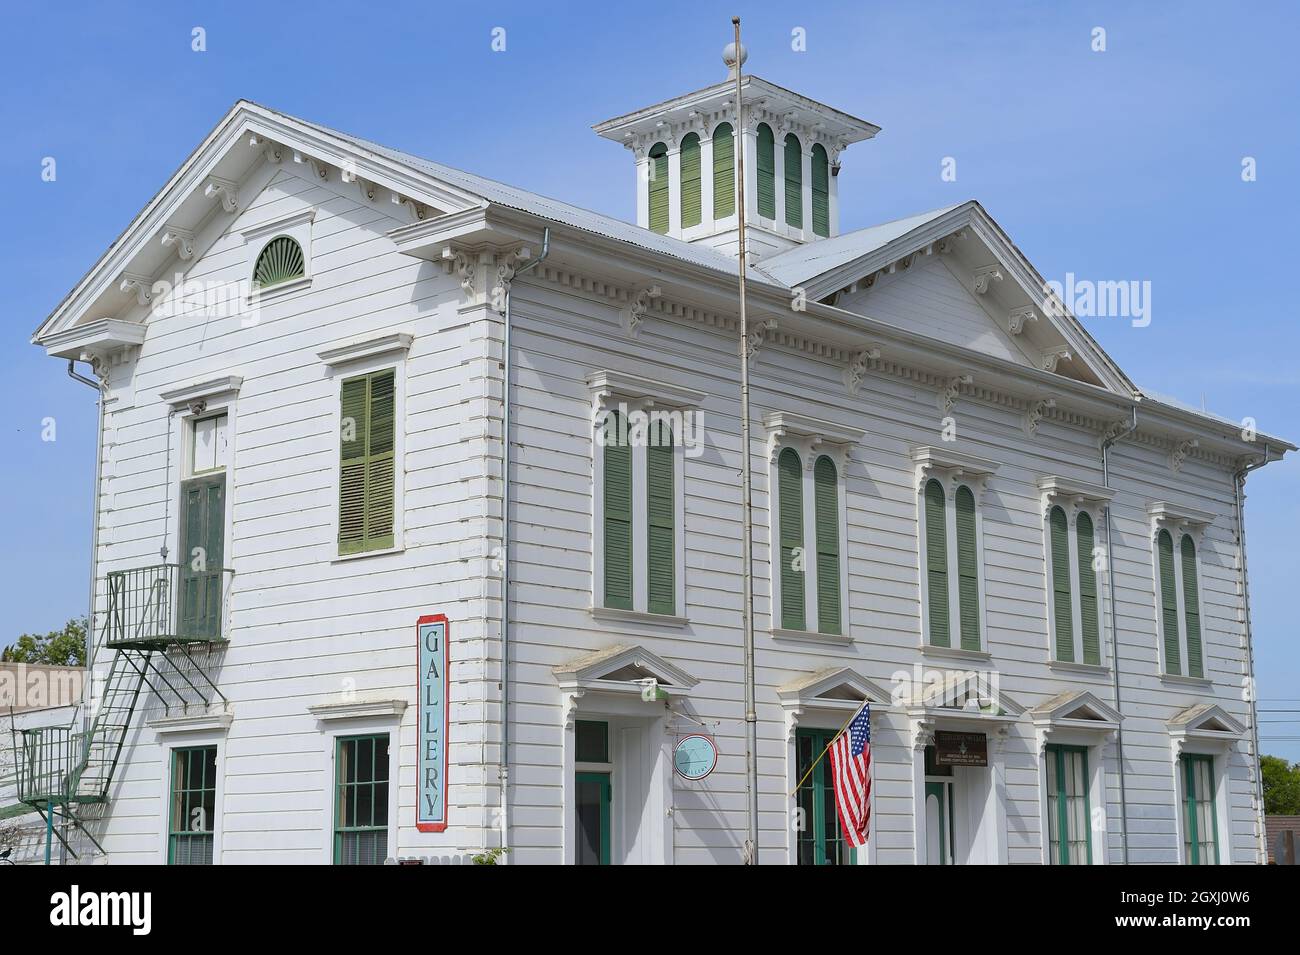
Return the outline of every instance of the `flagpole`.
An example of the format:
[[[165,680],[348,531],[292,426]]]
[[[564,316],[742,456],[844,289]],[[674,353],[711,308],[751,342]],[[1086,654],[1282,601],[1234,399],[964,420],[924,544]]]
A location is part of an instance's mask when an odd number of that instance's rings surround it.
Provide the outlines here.
[[[759,861],[758,825],[757,728],[753,615],[751,479],[750,416],[748,358],[748,331],[746,307],[746,234],[744,157],[745,149],[742,102],[742,74],[743,66],[740,19],[733,16],[736,108],[737,180],[739,321],[740,339],[739,348],[741,383],[740,392],[742,500],[742,585],[743,589],[742,610],[744,642],[744,701],[746,732],[747,835],[744,855],[746,864],[757,865]]]

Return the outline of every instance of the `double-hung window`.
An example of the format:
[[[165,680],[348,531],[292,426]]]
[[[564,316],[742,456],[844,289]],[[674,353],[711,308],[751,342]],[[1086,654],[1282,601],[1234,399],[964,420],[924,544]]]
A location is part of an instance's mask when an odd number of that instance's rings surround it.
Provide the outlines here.
[[[1047,787],[1047,823],[1049,846],[1049,857],[1052,864],[1091,864],[1091,854],[1088,756],[1085,747],[1050,744],[1045,748],[1045,767]]]
[[[1212,514],[1172,506],[1164,502],[1150,504],[1148,510],[1152,517],[1153,555],[1158,631],[1163,660],[1163,672],[1168,675],[1204,679],[1206,675],[1201,617],[1200,561],[1199,552],[1203,529],[1214,519]]]
[[[644,613],[675,620],[685,616],[684,558],[685,462],[699,450],[698,404],[703,394],[613,372],[596,372],[589,377],[594,402],[593,461],[593,613]]]
[[[933,447],[916,447],[911,454],[917,470],[923,645],[938,649],[984,650],[984,598],[983,539],[980,503],[990,476],[998,469],[998,463]]]
[[[1047,623],[1052,659],[1059,662],[1101,665],[1101,596],[1098,581],[1105,568],[1104,552],[1100,545],[1098,529],[1103,525],[1104,508],[1113,494],[1108,488],[1050,476],[1039,479],[1043,505],[1045,544],[1045,568],[1048,598]]]
[[[847,535],[845,475],[851,447],[861,439],[864,432],[780,411],[765,416],[771,452],[770,502],[773,578],[773,630],[847,637],[850,633],[847,618]]]
[[[1183,802],[1183,855],[1185,863],[1193,865],[1219,864],[1218,825],[1215,798],[1215,781],[1213,757],[1209,755],[1184,754],[1180,755],[1179,764]]]
[[[341,865],[381,865],[388,856],[390,758],[389,753],[389,734],[339,737],[335,742],[334,863]]]
[[[213,864],[216,802],[217,746],[174,748],[171,753],[171,774],[168,843],[168,863],[174,865],[209,865]]]

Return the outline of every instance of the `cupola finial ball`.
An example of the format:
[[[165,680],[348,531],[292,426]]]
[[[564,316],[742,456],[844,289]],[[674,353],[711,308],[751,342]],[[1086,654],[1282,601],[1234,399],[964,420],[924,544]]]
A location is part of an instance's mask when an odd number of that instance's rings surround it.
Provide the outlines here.
[[[722,56],[724,62],[733,78],[738,67],[735,46],[735,42],[727,44],[724,48]],[[743,67],[748,57],[747,50],[743,43],[740,45],[739,66]]]

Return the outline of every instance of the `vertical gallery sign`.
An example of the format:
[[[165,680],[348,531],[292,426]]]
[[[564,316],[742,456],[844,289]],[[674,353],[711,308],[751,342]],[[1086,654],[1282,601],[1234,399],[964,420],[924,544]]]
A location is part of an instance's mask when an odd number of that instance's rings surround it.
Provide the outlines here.
[[[417,621],[419,675],[418,792],[417,829],[426,832],[441,832],[447,828],[446,779],[447,774],[448,708],[449,622],[444,614],[421,616]]]

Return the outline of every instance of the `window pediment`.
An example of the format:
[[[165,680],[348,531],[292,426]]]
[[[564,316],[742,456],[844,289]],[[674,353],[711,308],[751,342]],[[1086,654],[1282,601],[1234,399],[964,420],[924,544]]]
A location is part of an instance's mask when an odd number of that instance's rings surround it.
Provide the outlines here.
[[[1114,490],[1105,486],[1067,479],[1054,475],[1039,477],[1038,484],[1042,498],[1043,513],[1045,517],[1054,506],[1060,506],[1066,511],[1067,517],[1073,518],[1080,510],[1087,511],[1094,515],[1110,502],[1114,495]]]
[[[1190,533],[1198,542],[1202,533],[1215,520],[1215,515],[1211,512],[1163,501],[1153,501],[1148,504],[1147,508],[1151,521],[1151,532],[1153,537],[1162,529]]]
[[[1244,724],[1229,713],[1220,704],[1200,703],[1184,709],[1166,723],[1175,757],[1187,749],[1195,751],[1225,752],[1244,738],[1246,731]]]
[[[552,671],[563,690],[586,690],[599,689],[641,692],[646,682],[651,679],[659,686],[670,688],[672,693],[680,693],[694,688],[700,682],[695,677],[641,646],[616,645],[553,667]]]
[[[917,446],[912,449],[911,457],[916,467],[917,487],[921,490],[931,478],[940,480],[949,492],[958,484],[967,484],[980,493],[985,489],[988,480],[1000,467],[999,462],[932,446]]]
[[[610,370],[590,371],[586,379],[595,412],[622,403],[639,410],[659,406],[671,408],[696,408],[709,396],[705,392],[627,373]]]
[[[803,467],[812,469],[818,456],[829,454],[842,473],[852,447],[863,440],[866,431],[790,412],[778,411],[766,414],[763,419],[768,435],[768,452],[770,461],[775,463],[779,451],[785,447],[793,447],[800,452]]]
[[[1065,732],[1093,734],[1098,737],[1108,736],[1117,731],[1122,720],[1121,714],[1090,691],[1065,691],[1030,709],[1029,713],[1039,737],[1040,744],[1046,743],[1049,734]]]

